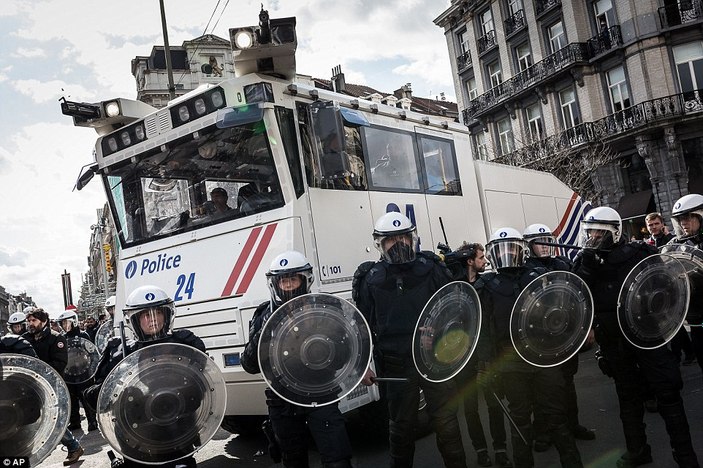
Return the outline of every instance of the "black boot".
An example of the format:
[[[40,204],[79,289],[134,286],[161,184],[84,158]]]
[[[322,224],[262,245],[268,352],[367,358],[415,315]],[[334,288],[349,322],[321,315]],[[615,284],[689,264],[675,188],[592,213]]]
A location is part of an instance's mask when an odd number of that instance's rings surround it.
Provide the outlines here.
[[[622,455],[616,464],[618,468],[632,468],[653,462],[651,455],[651,447],[647,444],[642,447],[636,452],[629,451]]]

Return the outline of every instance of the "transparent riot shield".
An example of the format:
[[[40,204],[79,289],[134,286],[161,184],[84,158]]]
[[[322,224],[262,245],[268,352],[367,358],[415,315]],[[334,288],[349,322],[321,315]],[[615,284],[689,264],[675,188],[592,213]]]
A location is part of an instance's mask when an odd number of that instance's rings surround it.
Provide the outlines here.
[[[686,268],[675,258],[667,254],[659,254],[646,257],[632,269],[626,278],[619,293],[617,315],[619,326],[626,339],[636,347],[644,349],[653,349],[663,346],[673,338],[683,324],[688,309],[690,290]]]
[[[99,354],[102,355],[110,339],[114,336],[113,329],[113,320],[108,320],[99,327],[96,333],[95,338],[95,344]]]
[[[90,340],[80,337],[67,338],[68,363],[64,371],[64,379],[67,384],[79,384],[87,381],[92,378],[96,371],[100,360],[100,354],[97,348]]]
[[[273,313],[262,329],[258,350],[260,368],[267,383],[273,391],[286,401],[299,406],[315,407],[335,403],[350,393],[361,381],[369,365],[371,357],[371,336],[369,327],[363,315],[349,302],[331,294],[315,293],[297,297],[284,304]]]
[[[474,288],[466,282],[457,281],[445,285],[434,294],[425,306],[418,320],[413,337],[413,359],[417,370],[422,377],[431,382],[441,382],[451,379],[463,369],[472,355],[478,341],[481,323],[481,310],[480,301]]]
[[[510,323],[510,334],[513,345],[518,354],[528,363],[538,367],[552,367],[562,364],[576,354],[586,341],[593,321],[593,300],[588,286],[575,274],[563,271],[553,271],[544,274],[532,281],[520,294],[513,308]]]
[[[677,259],[683,265],[686,270],[689,281],[690,295],[688,311],[686,315],[686,320],[690,326],[703,326],[703,251],[694,246],[682,244],[668,244],[660,247],[660,253],[669,255]]]
[[[191,455],[207,443],[218,429],[223,419],[226,403],[226,392],[225,383],[219,368],[207,355],[192,347],[172,342],[148,346],[124,358],[110,373],[102,385],[98,398],[97,411],[99,427],[103,436],[113,448],[126,458],[139,463],[152,464],[165,464]]]
[[[65,432],[69,419],[70,399],[67,387],[60,375],[49,365],[36,358],[14,354],[1,354],[0,359],[0,457],[7,456],[29,457],[29,466],[37,466],[53,452]]]

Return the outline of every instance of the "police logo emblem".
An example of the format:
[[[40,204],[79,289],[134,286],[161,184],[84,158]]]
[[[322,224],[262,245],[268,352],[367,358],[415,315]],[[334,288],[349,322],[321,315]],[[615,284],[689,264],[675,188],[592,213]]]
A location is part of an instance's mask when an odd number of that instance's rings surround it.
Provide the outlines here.
[[[57,344],[57,347],[61,349],[61,348],[65,348],[63,347],[65,346],[63,342],[59,341]]]
[[[393,221],[392,223],[394,227],[399,227],[401,224],[400,220],[396,220],[398,219],[394,220]]]
[[[150,301],[154,300],[155,296],[154,294],[150,292],[145,295],[145,299],[148,301]]]

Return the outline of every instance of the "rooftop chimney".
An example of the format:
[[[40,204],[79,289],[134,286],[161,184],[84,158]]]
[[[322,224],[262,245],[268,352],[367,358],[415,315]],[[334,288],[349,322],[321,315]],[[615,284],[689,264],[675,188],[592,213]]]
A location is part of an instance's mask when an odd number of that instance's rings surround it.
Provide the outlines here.
[[[341,65],[336,65],[332,70],[333,75],[331,79],[332,85],[335,92],[341,93],[345,92],[345,77],[341,70]]]
[[[402,92],[404,97],[408,99],[412,99],[412,90],[411,83],[407,83],[401,87]]]

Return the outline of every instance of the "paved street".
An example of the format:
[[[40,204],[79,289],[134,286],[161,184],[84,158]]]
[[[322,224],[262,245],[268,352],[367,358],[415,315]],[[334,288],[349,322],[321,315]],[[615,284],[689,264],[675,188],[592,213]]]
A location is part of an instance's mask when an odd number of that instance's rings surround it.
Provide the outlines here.
[[[596,441],[578,441],[585,465],[591,467],[614,467],[624,444],[613,383],[601,374],[590,352],[581,357],[581,367],[576,379],[579,395],[581,422],[588,427],[597,429]],[[265,448],[264,437],[241,438],[221,430],[208,445],[196,455],[200,468],[238,467],[245,468],[282,466],[273,464],[268,456],[254,457],[256,452]],[[699,456],[703,458],[703,381],[698,366],[681,367],[685,381],[684,398],[695,444],[699,452]],[[354,467],[379,467],[387,465],[387,446],[385,441],[375,440],[367,436],[363,428],[351,420],[349,427],[355,452]],[[676,466],[671,457],[668,441],[661,418],[656,414],[646,414],[648,439],[652,447],[654,462],[648,466],[660,468],[672,468]],[[98,433],[94,432],[83,436],[82,443],[87,450],[82,462],[72,465],[81,468],[108,467],[106,453],[109,448]],[[441,467],[441,459],[435,445],[433,436],[427,436],[417,442],[415,467]],[[559,466],[557,452],[553,448],[546,452],[536,454],[536,467]],[[41,466],[47,468],[60,468],[65,455],[59,447]],[[465,444],[470,467],[475,466],[475,455],[463,426]],[[312,466],[320,466],[315,454],[311,452]]]

